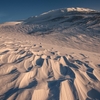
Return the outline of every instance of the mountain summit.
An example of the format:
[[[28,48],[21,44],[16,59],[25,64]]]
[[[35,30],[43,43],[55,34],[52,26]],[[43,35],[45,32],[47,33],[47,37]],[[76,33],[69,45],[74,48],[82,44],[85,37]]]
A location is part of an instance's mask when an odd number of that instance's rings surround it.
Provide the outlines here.
[[[77,8],[71,7],[73,8],[64,8],[53,10],[51,10],[40,15],[48,14],[54,12],[55,12],[55,13],[59,11],[60,12],[64,13],[65,11],[65,13],[68,12],[96,12],[96,10],[93,10],[88,8],[84,8],[76,7]]]
[[[64,8],[53,10],[51,10],[47,12],[43,13],[38,16],[34,16],[29,18],[26,20],[25,21],[25,22],[30,21],[32,22],[33,20],[35,22],[41,20],[46,20],[58,17],[62,17],[67,16],[72,14],[76,15],[74,14],[80,14],[85,13],[86,14],[93,13],[97,13],[97,11],[95,10],[90,9],[86,8],[81,8],[78,7],[74,8]]]
[[[97,10],[93,10],[88,8],[83,8],[77,7],[75,8],[67,8],[68,13],[69,12],[73,11],[84,12],[92,12]]]

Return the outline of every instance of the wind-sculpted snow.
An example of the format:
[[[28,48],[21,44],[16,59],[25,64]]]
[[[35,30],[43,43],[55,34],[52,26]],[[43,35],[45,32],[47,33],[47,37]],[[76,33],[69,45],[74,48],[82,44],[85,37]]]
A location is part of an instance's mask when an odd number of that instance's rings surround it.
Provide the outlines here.
[[[43,44],[30,44],[30,42],[20,41],[8,38],[8,39],[3,37],[0,37],[0,100],[99,100],[100,98],[100,54],[84,52],[83,53],[79,53],[83,51],[76,52],[78,51],[73,49],[69,49],[71,50],[66,49],[64,54],[64,50],[61,51],[63,52],[56,51],[51,47],[53,46],[49,46],[49,50],[47,47],[43,47]],[[73,51],[73,53],[69,53],[69,51]]]
[[[21,21],[9,22],[0,24],[0,100],[100,100],[100,12],[95,11],[90,9],[80,8],[68,8],[64,9],[60,9],[47,12],[42,14],[38,16],[31,17],[25,20]]]

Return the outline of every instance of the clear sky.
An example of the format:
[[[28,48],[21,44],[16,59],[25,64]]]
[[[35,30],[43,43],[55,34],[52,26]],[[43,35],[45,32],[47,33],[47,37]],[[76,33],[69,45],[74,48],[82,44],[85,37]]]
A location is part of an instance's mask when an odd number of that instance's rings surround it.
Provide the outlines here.
[[[10,21],[24,19],[29,18],[27,17],[38,15],[42,13],[50,10],[62,8],[75,7],[80,7],[89,8],[100,11],[100,0],[0,0],[0,23],[8,21]]]

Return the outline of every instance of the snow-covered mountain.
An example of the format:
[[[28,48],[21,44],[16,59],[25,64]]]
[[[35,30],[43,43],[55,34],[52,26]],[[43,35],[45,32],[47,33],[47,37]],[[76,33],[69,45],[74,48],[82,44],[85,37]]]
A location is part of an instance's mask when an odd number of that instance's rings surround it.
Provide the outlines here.
[[[30,34],[28,35],[43,37],[44,40],[45,36],[49,43],[54,40],[54,44],[56,44],[55,41],[56,38],[56,41],[61,40],[63,45],[66,45],[67,43],[67,46],[72,47],[78,48],[81,49],[90,50],[98,52],[100,49],[100,47],[97,51],[97,47],[99,47],[100,42],[99,44],[100,38],[100,12],[90,9],[86,8],[82,8],[76,7],[78,8],[65,8],[54,10],[49,11],[39,15],[40,16],[36,16],[30,17],[27,19],[23,21],[19,22],[13,22],[13,24],[9,22],[10,23],[5,23],[0,25],[0,31],[4,33],[4,32],[8,32],[13,33],[13,32],[17,33],[21,33]],[[91,45],[93,43],[97,45],[94,45],[94,49],[91,48]],[[80,47],[81,42],[83,45]],[[87,47],[89,47],[90,45],[90,48]],[[77,44],[77,47],[76,46]]]
[[[64,8],[62,9],[52,10],[44,13],[38,16],[31,17],[26,20],[25,22],[28,23],[26,22],[31,22],[32,23],[33,22],[34,23],[45,20],[45,21],[48,20],[55,18],[61,17],[65,17],[71,14],[76,13],[88,13],[97,12],[94,10],[83,8]]]
[[[89,28],[89,26],[92,27],[96,25],[96,27],[99,26],[100,18],[100,12],[90,9],[86,8],[82,8],[76,7],[78,8],[65,8],[54,10],[49,11],[39,15],[40,16],[36,16],[30,17],[27,19],[20,22],[15,22],[11,22],[5,23],[0,25],[1,26],[3,25],[4,27],[0,27],[3,29],[4,28],[4,29],[6,32],[5,28],[6,26],[6,30],[8,25],[8,30],[6,31],[9,31],[10,26],[12,26],[12,23],[13,23],[14,26],[13,27],[14,29],[15,27],[15,32],[16,30],[19,31],[23,31],[26,33],[31,33],[33,30],[35,33],[35,30],[38,31],[43,29],[48,30],[49,28],[52,29],[59,29],[60,26],[62,26],[62,28],[69,27],[72,25],[73,28],[74,24],[76,26],[81,26],[83,25]],[[24,30],[24,28],[28,28],[25,31]],[[21,24],[18,24],[19,23]]]

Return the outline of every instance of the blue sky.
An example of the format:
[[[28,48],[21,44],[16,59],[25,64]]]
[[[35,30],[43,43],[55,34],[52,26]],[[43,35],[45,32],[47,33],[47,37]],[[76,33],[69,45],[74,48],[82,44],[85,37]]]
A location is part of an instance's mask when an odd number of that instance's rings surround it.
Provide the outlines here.
[[[0,0],[0,23],[4,22],[9,21],[19,20],[29,18],[27,17],[38,15],[42,13],[50,10],[62,8],[75,7],[82,7],[89,8],[100,11],[100,0]]]

